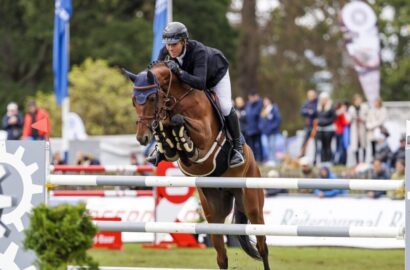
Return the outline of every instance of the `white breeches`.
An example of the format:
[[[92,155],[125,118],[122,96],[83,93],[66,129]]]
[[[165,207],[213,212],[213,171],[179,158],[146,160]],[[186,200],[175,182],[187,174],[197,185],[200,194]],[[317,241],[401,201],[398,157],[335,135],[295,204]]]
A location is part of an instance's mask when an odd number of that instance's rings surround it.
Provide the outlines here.
[[[233,106],[232,103],[231,85],[229,73],[228,69],[226,73],[223,77],[213,88],[220,104],[221,110],[224,116],[228,116]]]

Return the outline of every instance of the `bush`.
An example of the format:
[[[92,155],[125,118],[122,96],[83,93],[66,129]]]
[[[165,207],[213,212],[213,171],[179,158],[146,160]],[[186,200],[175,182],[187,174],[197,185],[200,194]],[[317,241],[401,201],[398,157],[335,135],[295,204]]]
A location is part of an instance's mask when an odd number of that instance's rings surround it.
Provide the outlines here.
[[[26,236],[24,244],[25,248],[33,250],[37,256],[37,263],[42,270],[55,270],[61,267],[67,268],[67,264],[72,264],[86,266],[90,270],[98,269],[98,264],[85,252],[93,245],[93,238],[96,234],[97,230],[88,214],[84,204],[78,205],[60,205],[56,207],[49,207],[45,205],[41,205],[33,209],[30,219],[30,226],[25,232]]]

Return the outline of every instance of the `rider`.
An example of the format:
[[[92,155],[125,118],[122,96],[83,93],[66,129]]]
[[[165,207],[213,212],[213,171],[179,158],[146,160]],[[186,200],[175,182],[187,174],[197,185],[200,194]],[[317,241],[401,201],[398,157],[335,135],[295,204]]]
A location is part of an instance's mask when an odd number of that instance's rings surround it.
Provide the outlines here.
[[[233,152],[230,159],[230,167],[237,167],[244,164],[244,157],[243,148],[240,139],[240,127],[237,115],[233,107],[231,95],[231,86],[228,68],[229,64],[223,53],[214,48],[208,47],[195,40],[189,39],[188,31],[185,25],[179,22],[169,22],[163,32],[162,40],[165,45],[160,52],[158,60],[162,61],[170,60],[167,64],[173,73],[182,81],[192,87],[199,90],[210,89],[214,90],[218,99],[222,112],[224,116],[226,125],[233,139]],[[164,157],[155,149],[147,159],[150,162],[156,164]]]

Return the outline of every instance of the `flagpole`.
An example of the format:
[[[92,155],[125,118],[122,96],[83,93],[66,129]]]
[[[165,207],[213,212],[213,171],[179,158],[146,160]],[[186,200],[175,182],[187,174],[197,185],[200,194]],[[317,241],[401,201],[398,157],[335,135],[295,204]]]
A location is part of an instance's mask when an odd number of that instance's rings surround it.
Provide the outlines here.
[[[62,133],[62,147],[63,159],[67,164],[68,162],[69,143],[68,132],[68,123],[69,123],[68,119],[70,107],[69,99],[69,95],[67,95],[67,96],[63,98],[61,109],[62,119],[62,127],[61,125]],[[70,28],[68,23],[67,22],[65,26],[66,30],[66,34],[67,40],[66,39],[67,49],[67,57],[68,67],[69,65],[69,60],[70,50],[69,46],[70,42]],[[69,87],[68,81],[67,83],[67,88]]]
[[[173,0],[168,0],[167,15],[167,19],[168,23],[173,21]]]

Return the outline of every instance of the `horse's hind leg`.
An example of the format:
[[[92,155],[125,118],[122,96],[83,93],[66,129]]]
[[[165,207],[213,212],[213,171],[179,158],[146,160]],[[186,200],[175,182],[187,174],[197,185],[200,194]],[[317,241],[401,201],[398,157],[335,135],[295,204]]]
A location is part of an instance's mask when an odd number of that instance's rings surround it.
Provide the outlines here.
[[[224,223],[226,217],[232,209],[232,197],[226,195],[223,191],[216,189],[198,189],[199,194],[203,210],[206,218],[209,223]],[[224,242],[223,235],[211,235],[211,240],[217,253],[217,263],[220,269],[228,269],[228,260],[227,253]]]

